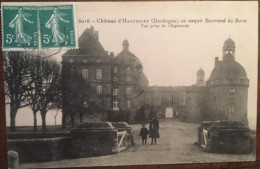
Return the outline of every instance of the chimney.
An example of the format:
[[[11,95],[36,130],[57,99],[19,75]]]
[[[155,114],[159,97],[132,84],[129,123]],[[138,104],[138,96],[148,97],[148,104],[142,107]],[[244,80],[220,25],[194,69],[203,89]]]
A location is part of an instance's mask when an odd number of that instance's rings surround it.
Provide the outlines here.
[[[106,54],[107,56],[109,52],[108,51],[104,51],[106,52]]]
[[[99,36],[98,31],[95,31],[95,32],[94,36],[96,40],[99,40]]]
[[[215,67],[217,65],[219,61],[217,56],[216,58],[215,56]]]
[[[114,57],[114,52],[110,52],[110,57]]]
[[[94,35],[94,28],[91,24],[91,26],[90,30],[92,35]]]

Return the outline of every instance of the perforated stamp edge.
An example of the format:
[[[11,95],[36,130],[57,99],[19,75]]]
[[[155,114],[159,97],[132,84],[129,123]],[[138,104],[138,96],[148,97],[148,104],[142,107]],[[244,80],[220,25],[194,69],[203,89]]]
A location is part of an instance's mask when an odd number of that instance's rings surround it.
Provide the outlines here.
[[[77,9],[75,3],[68,3],[58,2],[52,3],[48,2],[34,2],[30,3],[26,2],[15,2],[17,3],[11,2],[1,2],[1,25],[2,41],[2,45],[1,47],[2,51],[58,51],[72,49],[78,49],[78,34],[77,15]],[[73,9],[73,17],[74,21],[73,26],[74,24],[75,40],[75,46],[73,47],[68,46],[58,47],[42,48],[41,45],[40,27],[39,23],[37,23],[38,25],[38,47],[37,49],[27,48],[6,48],[3,46],[4,42],[4,38],[3,21],[3,6],[30,6],[37,7],[37,18],[38,18],[37,22],[39,22],[39,14],[38,7],[45,6],[58,6],[61,5],[72,5]]]

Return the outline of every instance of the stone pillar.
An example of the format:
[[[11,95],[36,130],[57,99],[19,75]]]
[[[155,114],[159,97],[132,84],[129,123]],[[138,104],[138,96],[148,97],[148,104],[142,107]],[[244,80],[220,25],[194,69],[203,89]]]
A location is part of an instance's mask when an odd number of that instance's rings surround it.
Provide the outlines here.
[[[19,156],[17,152],[12,150],[10,151],[8,151],[8,169],[19,169]]]

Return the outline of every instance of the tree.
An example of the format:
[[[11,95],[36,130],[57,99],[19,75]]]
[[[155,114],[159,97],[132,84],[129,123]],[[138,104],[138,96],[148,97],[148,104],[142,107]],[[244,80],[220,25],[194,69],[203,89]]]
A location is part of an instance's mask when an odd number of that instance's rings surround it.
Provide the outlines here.
[[[39,81],[39,86],[37,86],[37,90],[39,91],[39,99],[37,102],[37,108],[39,109],[42,119],[42,127],[45,132],[47,130],[46,125],[46,115],[48,111],[54,107],[57,107],[61,96],[60,91],[61,73],[61,69],[60,65],[55,62],[56,61],[42,59],[41,61],[40,68],[40,74],[42,78],[38,79]]]
[[[90,85],[90,84],[87,80],[82,77],[81,70],[69,65],[63,65],[62,76],[62,86],[61,84],[62,90],[63,111],[62,118],[62,124],[63,128],[66,128],[66,119],[68,115],[70,116],[71,124],[72,127],[76,126],[75,125],[75,115],[79,113],[80,121],[81,123],[83,120],[83,115],[86,113],[90,113],[96,108],[94,104],[90,104],[88,98],[89,98],[93,97],[96,93],[96,89]]]
[[[5,94],[9,100],[5,103],[10,105],[10,123],[11,131],[15,131],[15,119],[19,108],[22,108],[27,106],[26,99],[26,92],[31,83],[29,74],[28,74],[30,55],[28,52],[4,52],[3,54],[4,68],[5,90]]]
[[[41,64],[42,60],[40,56],[35,56],[30,58],[29,76],[30,76],[31,84],[32,85],[28,86],[28,90],[26,92],[26,102],[28,103],[28,107],[32,110],[34,119],[34,131],[36,131],[38,130],[37,125],[37,113],[39,110],[38,106],[38,102],[40,99],[41,88],[42,82],[41,78],[42,78],[41,74],[42,74]]]

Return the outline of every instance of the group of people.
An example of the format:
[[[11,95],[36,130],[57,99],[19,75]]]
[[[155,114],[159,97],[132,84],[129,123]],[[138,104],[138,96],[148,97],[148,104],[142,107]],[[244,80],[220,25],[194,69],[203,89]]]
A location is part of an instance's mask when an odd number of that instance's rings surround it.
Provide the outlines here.
[[[142,123],[141,126],[142,126],[140,131],[139,136],[141,136],[142,140],[142,144],[145,145],[146,143],[147,138],[148,134],[151,139],[151,145],[153,144],[157,144],[156,141],[156,139],[160,137],[159,134],[159,124],[158,120],[156,116],[153,116],[151,121],[150,122],[149,126],[149,130],[145,127],[145,123]]]

